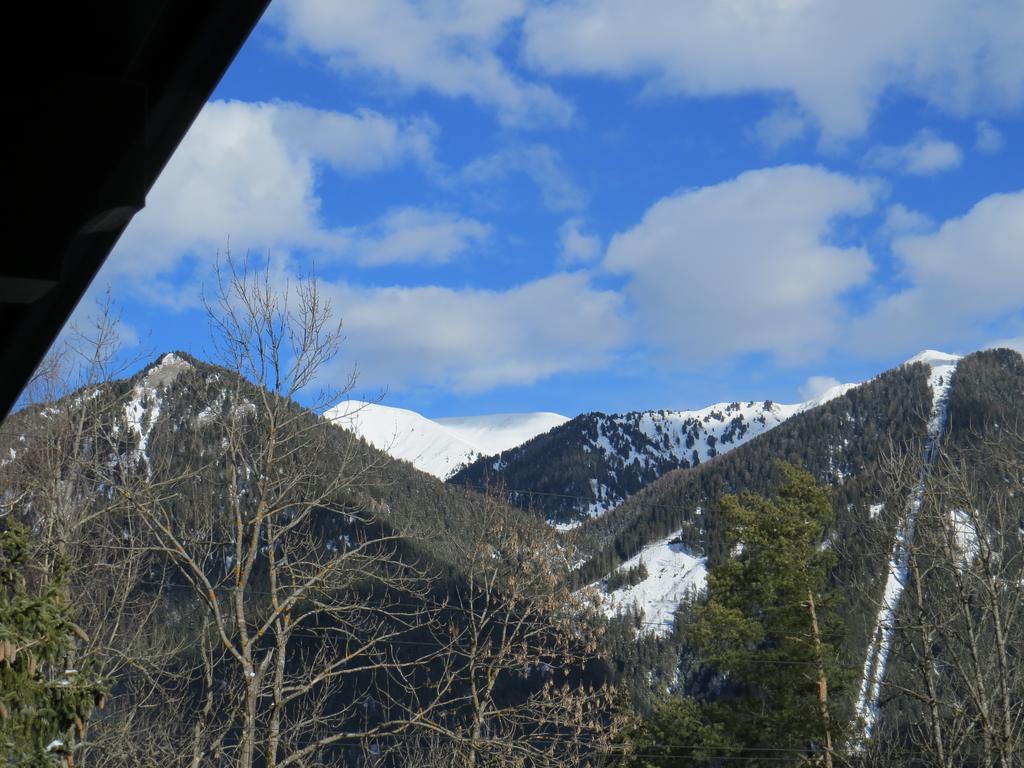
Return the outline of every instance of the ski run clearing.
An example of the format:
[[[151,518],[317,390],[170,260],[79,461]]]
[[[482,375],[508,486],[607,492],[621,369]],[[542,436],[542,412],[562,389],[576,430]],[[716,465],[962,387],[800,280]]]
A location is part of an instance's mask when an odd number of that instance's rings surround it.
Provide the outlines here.
[[[870,737],[878,717],[881,687],[886,673],[895,631],[895,615],[907,580],[908,546],[912,543],[917,512],[920,507],[926,478],[922,475],[897,531],[881,603],[867,651],[856,709],[856,713],[864,720],[864,737]],[[921,362],[931,367],[929,382],[932,394],[932,405],[924,451],[924,474],[928,470],[935,457],[939,439],[945,427],[949,395],[952,379],[961,357],[927,349],[909,360],[908,364]]]

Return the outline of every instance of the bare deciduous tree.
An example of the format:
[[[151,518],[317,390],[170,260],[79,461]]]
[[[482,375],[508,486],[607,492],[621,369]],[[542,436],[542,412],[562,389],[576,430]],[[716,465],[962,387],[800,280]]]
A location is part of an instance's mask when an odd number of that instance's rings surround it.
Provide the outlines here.
[[[79,750],[79,766],[317,766],[358,759],[371,766],[411,761],[424,764],[572,766],[588,762],[614,733],[610,690],[585,681],[600,678],[585,666],[596,657],[595,606],[568,588],[569,554],[552,530],[522,524],[502,503],[481,496],[480,515],[443,550],[457,563],[444,586],[419,565],[411,543],[389,525],[386,506],[372,500],[381,478],[381,455],[322,416],[353,384],[313,393],[339,349],[342,331],[312,278],[278,282],[269,268],[257,272],[227,258],[207,303],[219,369],[172,353],[127,381],[114,381],[117,331],[109,306],[91,340],[93,352],[78,361],[88,374],[69,386],[67,358],[55,360],[35,382],[43,403],[17,425],[33,434],[5,434],[13,458],[0,469],[6,481],[3,511],[32,521],[46,557],[66,557],[76,565],[71,579],[91,652],[116,685],[112,701]]]
[[[365,512],[355,501],[374,460],[359,440],[338,441],[335,426],[317,414],[345,394],[329,388],[301,407],[295,400],[307,396],[339,349],[342,332],[312,278],[275,284],[269,268],[255,273],[229,259],[217,273],[216,291],[207,304],[218,359],[237,377],[207,376],[200,430],[194,436],[167,434],[161,439],[181,442],[176,448],[154,445],[150,456],[126,454],[125,465],[110,474],[125,513],[146,525],[146,551],[164,556],[197,600],[201,625],[193,722],[190,763],[197,766],[220,760],[237,767],[313,765],[340,745],[399,727],[409,716],[374,708],[359,694],[363,688],[386,685],[384,680],[414,662],[394,652],[401,638],[423,622],[424,575],[396,555],[401,537]],[[182,361],[164,360],[172,368]]]
[[[568,576],[572,557],[555,533],[545,528],[526,529],[509,519],[509,510],[489,495],[481,497],[477,532],[460,549],[466,584],[452,596],[440,638],[435,683],[416,725],[432,734],[429,751],[435,765],[484,766],[578,766],[594,760],[615,734],[619,725],[612,713],[614,692],[608,685],[587,682],[588,664],[597,658],[601,622],[595,615],[597,605],[590,595],[570,591]]]
[[[898,614],[891,672],[884,684],[889,704],[919,715],[917,719],[903,718],[903,733],[894,735],[893,744],[921,763],[949,768],[967,763],[1007,767],[1019,764],[1024,756],[1024,670],[1017,661],[1024,648],[1024,434],[1003,427],[984,436],[939,448],[914,503],[918,505],[913,536],[907,540],[907,572],[903,603]],[[920,467],[906,458],[888,462],[891,489],[904,488]]]

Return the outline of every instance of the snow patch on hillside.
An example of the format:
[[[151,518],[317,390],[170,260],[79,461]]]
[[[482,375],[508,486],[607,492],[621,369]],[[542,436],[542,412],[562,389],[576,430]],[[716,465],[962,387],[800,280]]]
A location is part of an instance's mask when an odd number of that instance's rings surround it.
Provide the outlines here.
[[[410,410],[353,400],[348,400],[325,412],[325,417],[363,437],[370,444],[396,458],[410,462],[418,469],[444,479],[478,457],[499,454],[568,421],[567,417],[553,413],[499,414],[469,417],[449,417],[432,420]]]
[[[972,514],[960,509],[952,509],[949,513],[949,524],[954,546],[960,557],[960,567],[968,567],[979,554],[980,549],[979,534],[976,523],[980,517],[977,510]]]
[[[575,520],[561,523],[555,523],[551,526],[557,530],[564,532],[574,530],[583,524],[583,520]]]
[[[644,623],[641,629],[642,634],[666,635],[672,630],[675,612],[684,599],[700,593],[706,588],[707,569],[706,558],[693,555],[680,539],[680,531],[643,548],[640,553],[620,565],[615,572],[625,572],[643,563],[648,573],[647,578],[632,586],[627,586],[602,595],[606,615],[611,617],[633,607],[642,612]]]
[[[161,410],[160,389],[170,384],[182,373],[193,368],[189,362],[173,353],[166,353],[156,364],[152,366],[132,389],[129,397],[124,406],[125,420],[129,431],[135,435],[138,444],[130,456],[136,465],[141,461],[146,460],[148,469],[148,442]]]

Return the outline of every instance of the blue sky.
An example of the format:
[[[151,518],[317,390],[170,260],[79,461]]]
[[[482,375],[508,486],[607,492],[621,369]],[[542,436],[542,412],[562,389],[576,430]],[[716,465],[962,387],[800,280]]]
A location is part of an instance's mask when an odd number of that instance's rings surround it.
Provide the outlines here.
[[[697,407],[719,400],[766,398],[796,402],[826,379],[861,381],[927,347],[964,352],[998,343],[1024,347],[1024,12],[1018,2],[946,0],[619,2],[298,0],[274,3],[226,75],[91,289],[113,288],[131,337],[145,350],[183,349],[203,357],[209,345],[198,298],[224,245],[272,260],[276,274],[298,273],[313,264],[344,323],[348,340],[333,372],[340,380],[354,362],[361,372],[356,395],[387,389],[386,403],[437,416],[525,410],[582,411]]]

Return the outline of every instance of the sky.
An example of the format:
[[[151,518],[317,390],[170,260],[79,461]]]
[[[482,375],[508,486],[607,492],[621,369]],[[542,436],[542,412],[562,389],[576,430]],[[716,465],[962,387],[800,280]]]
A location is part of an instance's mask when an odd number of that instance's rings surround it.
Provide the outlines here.
[[[327,376],[341,381],[357,366],[357,395],[437,417],[501,412],[680,409],[740,398],[799,402],[835,381],[862,381],[928,347],[961,353],[995,345],[1024,347],[1024,7],[1020,0],[554,0],[345,0],[274,0],[151,191],[75,314],[84,322],[97,295],[109,287],[122,312],[125,340],[143,353],[181,350],[207,358],[210,342],[201,303],[202,289],[225,250],[270,262],[277,276],[315,272],[344,325],[346,342]]]

